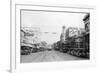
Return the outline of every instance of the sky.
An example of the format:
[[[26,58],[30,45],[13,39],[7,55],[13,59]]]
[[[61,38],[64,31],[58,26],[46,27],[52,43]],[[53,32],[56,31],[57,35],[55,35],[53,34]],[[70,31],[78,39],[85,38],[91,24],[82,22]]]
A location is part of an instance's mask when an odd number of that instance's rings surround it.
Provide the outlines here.
[[[65,12],[67,13],[59,12],[51,12],[37,11],[22,11],[21,14],[21,27],[36,27],[40,28],[41,33],[42,32],[41,36],[41,40],[45,41],[50,44],[54,43],[55,42],[60,40],[60,36],[62,31],[62,26],[66,26],[66,29],[70,27],[73,27],[84,28],[84,26],[83,19],[86,14],[87,13],[71,13]],[[55,32],[55,34],[51,34],[54,32]],[[49,33],[44,33],[44,32],[48,32]]]

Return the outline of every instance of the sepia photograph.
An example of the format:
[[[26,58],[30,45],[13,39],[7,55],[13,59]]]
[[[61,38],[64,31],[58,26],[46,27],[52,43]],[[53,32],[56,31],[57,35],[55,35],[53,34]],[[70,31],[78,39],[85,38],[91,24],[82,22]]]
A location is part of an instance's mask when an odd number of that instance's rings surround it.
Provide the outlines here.
[[[28,63],[45,62],[51,62],[68,61],[85,60],[89,60],[90,58],[90,13],[86,12],[79,12],[67,11],[63,11],[45,10],[37,10],[25,9],[21,9],[20,12],[20,63]]]

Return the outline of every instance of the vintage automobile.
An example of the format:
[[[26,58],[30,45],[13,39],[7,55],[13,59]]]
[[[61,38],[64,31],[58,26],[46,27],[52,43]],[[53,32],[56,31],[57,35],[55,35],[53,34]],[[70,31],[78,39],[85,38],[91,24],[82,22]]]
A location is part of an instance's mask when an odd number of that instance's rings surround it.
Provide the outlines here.
[[[67,40],[66,43],[58,42],[57,42],[55,47],[54,45],[54,49],[64,53],[68,53],[69,54],[75,56],[87,58],[89,59],[90,52],[89,51],[89,43],[85,41],[84,40],[84,36],[80,36],[82,37],[72,37]]]
[[[50,51],[52,51],[52,47],[46,47],[45,50]]]
[[[36,47],[32,47],[31,53],[36,53],[38,50]]]
[[[38,49],[38,52],[41,52],[46,50],[45,47],[39,46],[41,47],[36,48]]]
[[[89,58],[89,46],[88,48],[89,44],[83,41],[79,42],[72,42],[74,41],[67,43],[66,45],[66,49],[67,53],[71,54],[72,55],[80,57]]]
[[[21,55],[29,55],[31,52],[32,47],[26,46],[21,46]]]
[[[36,44],[32,44],[31,54],[32,53],[36,53],[38,50],[38,48]]]
[[[83,48],[68,48],[67,53],[72,55],[80,57],[89,58],[89,51]]]

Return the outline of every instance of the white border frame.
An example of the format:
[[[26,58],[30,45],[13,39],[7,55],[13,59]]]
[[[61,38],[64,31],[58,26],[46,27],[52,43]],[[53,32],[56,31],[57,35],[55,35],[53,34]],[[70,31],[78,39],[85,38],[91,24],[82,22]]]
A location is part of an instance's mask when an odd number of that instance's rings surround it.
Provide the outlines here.
[[[45,4],[39,4],[35,3],[37,4],[33,3],[35,4],[29,3],[26,4],[22,3],[24,4],[20,3],[16,4],[18,2],[12,2],[11,5],[12,6],[11,9],[11,72],[14,73],[16,72],[17,73],[21,71],[23,72],[24,71],[36,71],[42,69],[42,70],[45,69],[45,70],[48,69],[61,69],[72,68],[72,67],[76,68],[81,67],[94,66],[96,62],[94,61],[96,60],[95,57],[95,39],[94,41],[95,37],[95,31],[94,33],[95,29],[95,11],[94,7],[89,7],[74,5],[68,5],[70,6],[66,5],[67,6],[58,4],[57,5],[49,4],[48,5],[44,3]],[[90,14],[90,60],[78,61],[74,61],[58,62],[42,63],[33,63],[20,64],[20,9],[24,9],[39,10],[48,10],[61,11],[65,11],[80,12],[89,12]],[[19,49],[16,49],[17,48]]]

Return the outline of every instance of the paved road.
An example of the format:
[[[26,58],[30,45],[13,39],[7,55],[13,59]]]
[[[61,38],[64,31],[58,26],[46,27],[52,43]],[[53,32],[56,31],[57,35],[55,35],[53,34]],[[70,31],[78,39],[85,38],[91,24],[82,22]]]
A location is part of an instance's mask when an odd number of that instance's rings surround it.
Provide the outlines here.
[[[38,62],[44,62],[57,61],[62,61],[75,60],[85,60],[82,58],[77,57],[67,54],[68,53],[63,53],[56,51],[42,51],[44,52],[32,53],[29,55],[21,55],[21,63],[25,63]]]

